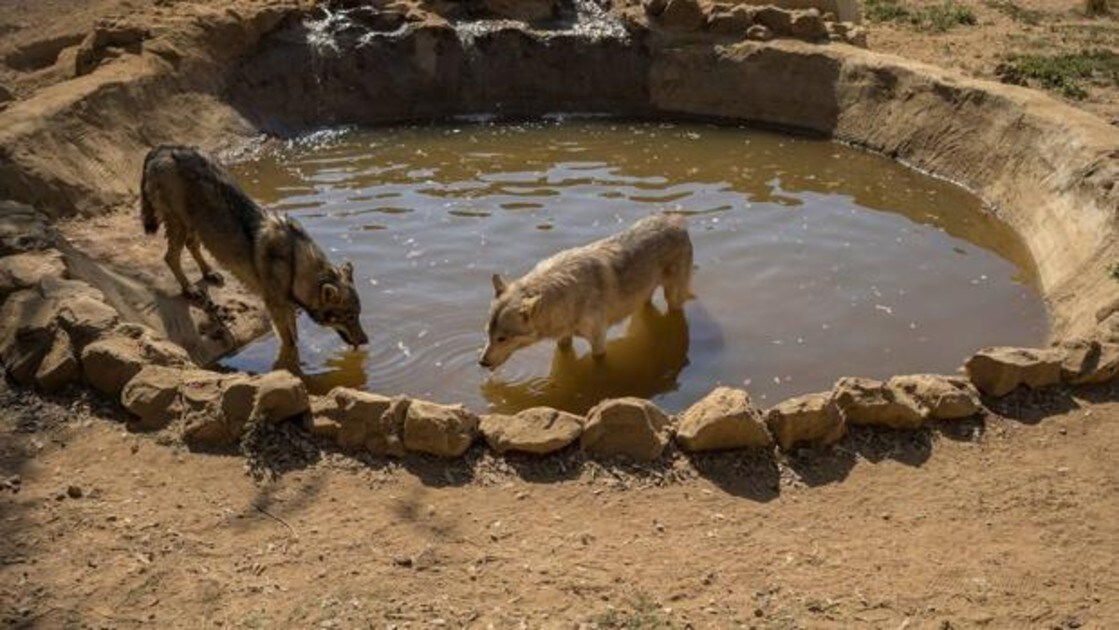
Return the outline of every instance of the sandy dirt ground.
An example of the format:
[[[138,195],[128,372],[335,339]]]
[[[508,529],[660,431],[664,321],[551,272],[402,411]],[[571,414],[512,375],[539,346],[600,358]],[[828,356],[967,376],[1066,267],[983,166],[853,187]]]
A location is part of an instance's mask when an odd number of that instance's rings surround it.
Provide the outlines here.
[[[575,453],[547,460],[493,459],[476,449],[467,462],[354,460],[307,442],[300,431],[276,429],[252,442],[251,457],[184,452],[123,428],[111,411],[72,397],[42,402],[20,393],[4,393],[0,449],[5,488],[0,494],[0,616],[21,627],[432,627],[654,627],[1107,628],[1119,625],[1119,468],[1119,405],[1114,388],[1011,397],[987,419],[915,433],[856,431],[834,449],[774,461],[732,453],[687,460],[678,455],[651,468],[601,467]],[[264,476],[255,483],[245,461]]]
[[[652,467],[601,466],[573,452],[548,460],[495,459],[476,449],[467,461],[452,464],[413,457],[403,462],[346,457],[285,426],[254,437],[245,455],[189,453],[162,439],[125,431],[120,410],[73,393],[46,400],[18,391],[0,390],[0,620],[13,627],[296,627],[347,628],[494,627],[1021,628],[1119,628],[1119,388],[1013,395],[986,419],[914,433],[855,431],[835,448],[773,460],[736,454],[687,459],[677,454]],[[870,47],[992,78],[1003,55],[1033,48],[1078,50],[1087,45],[1116,47],[1116,21],[1078,17],[1072,2],[1021,2],[1054,17],[1036,26],[1022,23],[985,4],[972,2],[980,23],[933,35],[898,25],[870,25]],[[0,4],[0,60],[46,33],[68,43],[101,15],[175,10],[182,2],[8,0]],[[60,79],[49,67],[14,69],[5,64],[0,81],[17,99]],[[1119,106],[1114,88],[1093,85],[1081,106],[1116,122]]]

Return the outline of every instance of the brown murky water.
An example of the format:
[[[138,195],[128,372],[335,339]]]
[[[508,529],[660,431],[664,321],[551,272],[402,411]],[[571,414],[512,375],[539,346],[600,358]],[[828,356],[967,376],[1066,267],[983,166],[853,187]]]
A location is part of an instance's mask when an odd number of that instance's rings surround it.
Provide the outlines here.
[[[542,404],[581,412],[606,396],[649,396],[669,410],[680,410],[719,384],[743,386],[764,406],[791,395],[826,389],[841,375],[886,376],[901,372],[954,371],[968,353],[983,345],[1042,343],[1048,318],[1033,284],[1032,262],[1018,237],[965,191],[882,158],[827,142],[732,127],[575,119],[524,124],[460,124],[321,133],[301,139],[233,169],[248,191],[263,203],[296,215],[336,262],[353,260],[372,344],[356,352],[344,346],[334,333],[301,319],[301,350],[312,388],[321,392],[337,384],[466,404],[477,411],[514,410]],[[595,364],[580,339],[573,353],[558,352],[548,342],[521,352],[493,375],[477,366],[495,271],[516,277],[554,252],[608,235],[660,208],[689,212],[696,264],[692,299],[682,316],[647,310],[613,330],[605,364]],[[268,336],[224,363],[250,372],[268,369],[275,352],[275,340]]]

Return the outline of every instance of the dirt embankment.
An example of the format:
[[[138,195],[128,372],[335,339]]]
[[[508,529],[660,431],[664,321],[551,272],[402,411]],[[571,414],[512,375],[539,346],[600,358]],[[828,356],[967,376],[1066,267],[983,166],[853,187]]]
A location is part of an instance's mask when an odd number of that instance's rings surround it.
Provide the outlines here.
[[[15,626],[318,627],[393,626],[598,627],[1113,627],[1118,624],[1119,478],[1113,465],[1119,446],[1119,393],[1112,387],[1012,394],[983,419],[903,433],[858,428],[836,446],[762,460],[739,454],[685,458],[677,453],[650,467],[602,466],[571,450],[549,460],[497,459],[475,447],[464,461],[352,459],[288,426],[277,430],[242,457],[182,452],[162,437],[124,432],[119,408],[70,389],[58,397],[0,390],[0,615]],[[224,103],[227,87],[214,71],[280,26],[281,15],[259,2],[160,2],[153,5],[121,2],[14,2],[0,11],[0,79],[12,94],[0,139],[31,138],[0,163],[43,166],[11,180],[28,199],[102,216],[62,227],[80,248],[117,267],[151,251],[121,247],[136,235],[121,230],[132,202],[142,149],[159,140],[202,141],[249,137],[256,127]],[[744,45],[718,58],[685,49],[660,67],[675,82],[708,67],[720,72],[771,70],[782,60],[816,59],[825,72],[846,73],[848,100],[805,102],[850,108],[831,122],[903,152],[920,145],[931,165],[944,167],[961,142],[957,127],[931,125],[940,111],[965,121],[991,103],[1030,101],[1031,112],[1045,119],[1057,105],[1015,92],[992,98],[982,89],[928,69],[822,55],[804,45],[776,45],[766,53]],[[954,29],[940,39],[892,26],[871,28],[871,45],[967,69],[968,52],[988,26],[983,20],[972,30]],[[1050,189],[1098,200],[1111,172],[1103,153],[1043,182]],[[930,106],[923,121],[932,131],[919,145],[886,125],[899,84]],[[666,80],[655,97],[699,114],[728,100]],[[1106,260],[1095,260],[1059,294],[1066,300],[1107,293]],[[1114,99],[1095,89],[1081,104],[1105,115]],[[980,146],[965,155],[979,173],[994,172]],[[1027,157],[1002,165],[1019,176],[1042,168]],[[245,474],[246,464],[281,474],[262,484]],[[991,148],[1016,137],[1010,127],[984,137]],[[993,189],[1016,200],[1010,177]],[[1039,227],[1066,238],[1062,222]],[[938,57],[940,44],[954,39],[953,53]],[[1054,139],[1056,156],[1077,154]],[[1100,203],[1101,231],[1113,219]],[[119,25],[95,35],[100,19]],[[1081,206],[1057,204],[1068,217]]]

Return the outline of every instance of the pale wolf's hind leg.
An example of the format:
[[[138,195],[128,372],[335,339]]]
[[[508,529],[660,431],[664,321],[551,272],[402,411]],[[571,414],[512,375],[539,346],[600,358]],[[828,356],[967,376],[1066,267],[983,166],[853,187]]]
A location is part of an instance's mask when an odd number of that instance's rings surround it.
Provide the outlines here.
[[[222,285],[224,281],[222,274],[212,269],[204,257],[199,243],[196,237],[192,236],[186,240],[186,246],[199,267],[202,273],[203,278],[208,282],[215,285]]]
[[[174,226],[168,221],[165,227],[168,245],[164,258],[165,262],[172,272],[179,285],[184,296],[191,299],[201,298],[201,293],[195,288],[191,286],[182,268],[181,261],[181,255],[186,242],[185,234],[180,226]]]

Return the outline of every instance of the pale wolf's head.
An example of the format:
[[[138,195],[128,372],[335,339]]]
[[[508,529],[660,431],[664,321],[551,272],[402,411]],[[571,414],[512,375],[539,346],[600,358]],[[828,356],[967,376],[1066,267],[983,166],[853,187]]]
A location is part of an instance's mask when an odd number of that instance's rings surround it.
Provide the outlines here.
[[[480,365],[489,369],[495,369],[507,361],[513,353],[538,341],[539,337],[531,320],[534,311],[539,304],[539,296],[527,295],[517,288],[510,288],[500,275],[494,274],[492,278],[494,293],[487,328],[488,342],[479,361]]]
[[[346,344],[356,347],[368,343],[368,338],[360,323],[361,304],[353,282],[353,266],[348,262],[337,268],[329,268],[318,287],[316,308],[307,308],[308,314],[317,324],[334,329]]]

